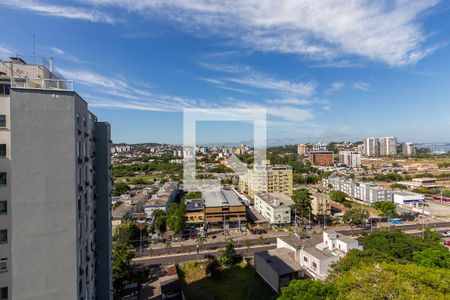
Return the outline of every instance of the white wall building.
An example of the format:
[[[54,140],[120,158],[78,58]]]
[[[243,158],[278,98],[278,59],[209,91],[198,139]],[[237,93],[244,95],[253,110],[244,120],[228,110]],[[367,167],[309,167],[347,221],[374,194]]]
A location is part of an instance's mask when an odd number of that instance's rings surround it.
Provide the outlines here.
[[[367,183],[355,181],[355,180],[343,177],[331,177],[323,179],[323,188],[331,188],[331,190],[341,191],[345,193],[349,196],[354,198],[365,202],[372,203],[379,201],[386,200],[392,201],[392,190],[382,187],[372,183]]]
[[[365,155],[371,157],[377,156],[380,155],[380,146],[378,138],[373,137],[369,137],[364,140],[364,145]]]
[[[424,196],[421,194],[411,192],[403,191],[397,191],[393,192],[393,199],[394,203],[402,205],[413,205],[417,203],[424,202]]]
[[[380,151],[380,155],[383,156],[389,156],[396,155],[397,153],[397,138],[395,137],[384,137],[379,139]]]
[[[402,147],[402,151],[404,155],[409,157],[417,155],[416,154],[416,148],[414,144],[410,143],[404,143]]]
[[[348,167],[353,168],[359,168],[361,165],[361,154],[360,152],[352,151],[339,151],[339,162],[340,164],[344,164]]]
[[[278,193],[255,193],[254,198],[254,207],[262,216],[268,220],[270,225],[283,225],[291,223],[291,211],[290,207],[293,203],[291,197],[284,194]]]

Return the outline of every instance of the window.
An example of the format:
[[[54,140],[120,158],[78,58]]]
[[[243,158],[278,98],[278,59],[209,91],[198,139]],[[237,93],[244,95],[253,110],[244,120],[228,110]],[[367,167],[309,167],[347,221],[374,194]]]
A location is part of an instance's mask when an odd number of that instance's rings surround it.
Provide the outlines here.
[[[0,299],[8,299],[8,287],[3,287],[1,288],[0,289]]]
[[[1,231],[0,229],[0,243],[7,243],[8,238],[7,237],[7,231],[6,229],[2,229]]]
[[[7,212],[7,201],[3,201],[5,200],[1,201],[0,202],[0,214],[6,214]]]
[[[305,255],[304,257],[304,261],[307,262],[308,262],[308,259]]]
[[[317,265],[315,261],[314,263],[313,261],[312,266],[314,269],[317,269]]]
[[[10,84],[2,83],[0,83],[0,95],[9,95],[10,93]]]
[[[7,265],[8,259],[6,258],[0,258],[0,272],[6,272],[8,269]]]
[[[5,126],[6,128],[6,115],[0,115],[0,127],[4,128]]]
[[[6,185],[7,183],[7,177],[6,172],[0,172],[0,185]]]
[[[5,157],[6,155],[6,144],[0,144],[0,157]]]

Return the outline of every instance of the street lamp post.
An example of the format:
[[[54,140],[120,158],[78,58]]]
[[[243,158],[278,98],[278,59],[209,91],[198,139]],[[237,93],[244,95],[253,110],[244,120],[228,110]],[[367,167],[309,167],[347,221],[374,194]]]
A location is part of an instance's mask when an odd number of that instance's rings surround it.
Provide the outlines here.
[[[140,219],[136,221],[141,225],[139,226],[140,230],[140,256],[143,256],[143,244],[142,235],[142,231],[144,224],[146,221],[144,219]]]

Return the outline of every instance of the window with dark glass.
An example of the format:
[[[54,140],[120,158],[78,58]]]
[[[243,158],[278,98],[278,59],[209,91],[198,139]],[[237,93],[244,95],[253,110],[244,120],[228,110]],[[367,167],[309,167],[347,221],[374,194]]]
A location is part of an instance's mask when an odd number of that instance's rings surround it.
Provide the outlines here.
[[[7,235],[7,231],[6,229],[2,229],[1,231],[0,229],[0,243],[7,243],[8,240]]]
[[[5,157],[6,155],[6,144],[0,144],[0,157]]]
[[[3,287],[1,288],[0,289],[0,299],[8,299],[8,287]]]
[[[6,172],[0,172],[0,185],[6,185],[7,183],[7,177]]]
[[[0,115],[0,127],[6,127],[6,115]]]
[[[3,201],[5,200],[1,201],[0,202],[0,214],[6,214],[7,212],[7,201]]]

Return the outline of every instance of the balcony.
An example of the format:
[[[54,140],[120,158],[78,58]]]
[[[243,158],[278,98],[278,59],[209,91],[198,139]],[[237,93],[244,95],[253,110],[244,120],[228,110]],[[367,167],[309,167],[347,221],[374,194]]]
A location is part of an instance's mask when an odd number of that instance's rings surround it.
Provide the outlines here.
[[[34,79],[26,77],[11,77],[11,88],[22,88],[35,89],[56,90],[69,91],[73,91],[73,80],[57,79],[46,79],[38,78]]]

